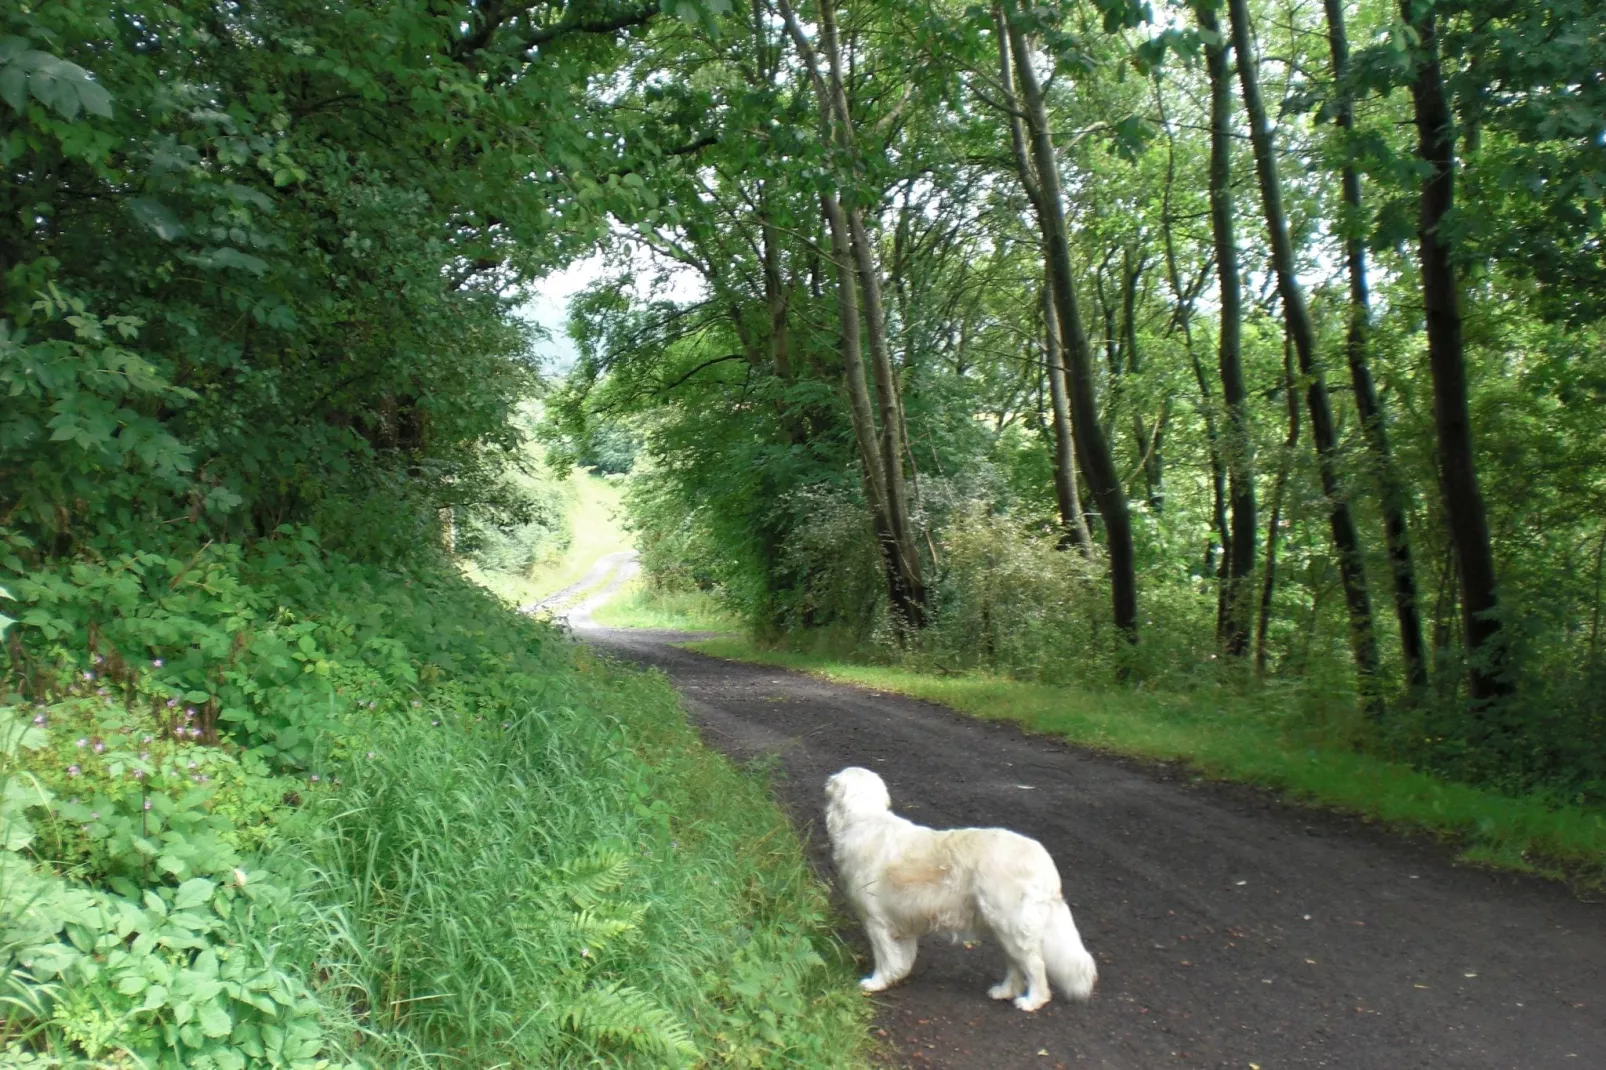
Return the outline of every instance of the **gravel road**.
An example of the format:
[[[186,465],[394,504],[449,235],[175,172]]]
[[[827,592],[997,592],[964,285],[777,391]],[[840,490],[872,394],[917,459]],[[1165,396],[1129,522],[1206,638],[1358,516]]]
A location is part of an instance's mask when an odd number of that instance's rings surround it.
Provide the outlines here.
[[[852,763],[874,768],[888,781],[896,810],[930,826],[1003,825],[1042,840],[1059,865],[1076,920],[1100,965],[1100,986],[1089,1004],[1054,1003],[1032,1015],[986,999],[985,989],[1002,974],[995,948],[967,949],[927,938],[911,979],[879,997],[877,1023],[895,1065],[980,1070],[1084,1066],[1144,1070],[1172,1065],[1270,1070],[1278,1068],[1576,1070],[1606,1066],[1606,911],[1548,883],[1454,865],[1445,850],[1337,817],[1286,806],[1255,790],[1196,783],[1183,769],[1124,761],[970,719],[938,706],[773,669],[717,660],[677,649],[673,633],[610,631],[577,621],[579,636],[621,659],[664,671],[709,743],[739,759],[774,756],[778,796],[805,835],[822,874],[831,875],[821,816],[821,787],[827,774]]]

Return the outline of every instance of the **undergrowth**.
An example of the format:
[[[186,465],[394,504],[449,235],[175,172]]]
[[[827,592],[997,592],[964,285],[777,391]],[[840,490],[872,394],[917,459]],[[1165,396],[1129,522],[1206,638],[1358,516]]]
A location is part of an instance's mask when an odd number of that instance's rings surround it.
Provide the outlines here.
[[[1294,799],[1402,826],[1421,828],[1452,839],[1469,861],[1577,880],[1595,887],[1606,883],[1606,814],[1538,794],[1519,797],[1498,794],[1357,751],[1353,710],[1348,703],[1324,703],[1301,689],[1269,687],[1252,693],[1222,685],[1178,693],[1141,690],[1098,691],[1023,682],[981,673],[940,675],[851,661],[836,656],[765,648],[733,635],[686,645],[713,656],[802,670],[837,681],[890,691],[938,703],[979,718],[1012,723],[1084,746],[1141,758],[1185,761],[1204,776],[1271,787]]]
[[[594,660],[544,626],[518,617],[447,569],[380,570],[323,553],[314,532],[288,529],[251,551],[220,543],[184,553],[128,553],[25,569],[13,554],[4,607],[11,625],[0,714],[0,1063],[34,1067],[150,1067],[839,1066],[859,1063],[866,1013],[829,923],[826,901],[765,787],[699,745],[665,682]]]

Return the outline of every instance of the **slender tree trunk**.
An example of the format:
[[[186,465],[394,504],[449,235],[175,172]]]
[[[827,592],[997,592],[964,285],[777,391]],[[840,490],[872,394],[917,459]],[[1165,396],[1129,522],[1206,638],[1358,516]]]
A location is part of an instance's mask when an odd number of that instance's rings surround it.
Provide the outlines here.
[[[1107,440],[1099,427],[1090,345],[1076,300],[1062,190],[1041,85],[1033,67],[1023,32],[1006,9],[1005,19],[1040,192],[1041,209],[1039,216],[1050,267],[1049,274],[1066,358],[1067,384],[1077,449],[1095,501],[1103,518],[1111,571],[1114,624],[1130,643],[1138,638],[1135,553],[1127,501]]]
[[[1149,508],[1157,514],[1163,513],[1165,504],[1164,473],[1164,437],[1169,415],[1169,398],[1164,398],[1153,428],[1148,427],[1137,401],[1133,402],[1133,433],[1145,480],[1146,494]],[[1134,377],[1142,373],[1142,360],[1137,338],[1137,300],[1143,272],[1148,263],[1146,255],[1134,255],[1130,248],[1123,248],[1122,333],[1126,370]]]
[[[1045,247],[1045,283],[1042,295],[1045,330],[1046,377],[1051,401],[1054,439],[1054,481],[1062,528],[1060,549],[1075,545],[1086,555],[1093,553],[1093,540],[1082,509],[1077,474],[1074,438],[1066,380],[1064,347],[1054,303],[1052,280]],[[1015,164],[1024,191],[1035,212],[1042,215],[1041,191],[1028,152],[1025,133],[1016,101],[1012,64],[1002,8],[994,6],[994,21],[999,51],[1000,78]]]
[[[900,425],[895,382],[883,368],[876,367],[877,390],[883,413],[882,434],[878,435],[865,375],[860,336],[862,327],[859,294],[864,289],[871,322],[882,327],[879,335],[872,329],[873,358],[886,358],[884,325],[880,319],[879,279],[865,239],[855,242],[854,207],[844,205],[831,191],[821,191],[821,203],[831,237],[832,259],[836,268],[843,362],[852,423],[864,471],[864,483],[885,563],[891,609],[901,628],[918,628],[924,625],[924,589],[903,492]],[[831,74],[829,82],[821,75],[816,54],[787,0],[778,1],[784,20],[820,101],[822,137],[844,151],[852,150],[851,121],[842,84],[833,20],[828,34],[821,28]],[[827,2],[822,5],[822,23],[830,9]],[[851,190],[853,175],[844,184]],[[871,271],[861,270],[867,260]]]
[[[1241,360],[1242,298],[1231,183],[1231,90],[1226,43],[1215,12],[1206,1],[1195,6],[1200,28],[1214,36],[1215,44],[1206,44],[1206,65],[1210,89],[1210,210],[1220,296],[1218,362],[1228,429],[1222,445],[1230,493],[1231,531],[1225,550],[1226,561],[1217,636],[1225,652],[1239,658],[1249,654],[1251,603],[1257,527],[1252,438],[1247,391]]]
[[[1054,481],[1064,532],[1060,541],[1061,550],[1074,545],[1086,555],[1092,555],[1093,541],[1082,510],[1077,476],[1073,434],[1065,378],[1064,355],[1050,287],[1045,283],[1042,295],[1045,329],[1046,376],[1050,395],[1055,448]]]
[[[887,344],[878,265],[870,240],[857,208],[849,208],[847,217],[863,300],[863,311],[880,416],[880,451],[886,487],[889,522],[907,595],[902,611],[907,625],[917,629],[924,625],[925,594],[903,469],[903,420],[898,381]]]
[[[902,410],[898,382],[888,346],[881,293],[879,265],[855,195],[844,207],[863,300],[864,325],[871,353],[871,367],[880,415],[880,450],[888,520],[902,590],[893,607],[905,626],[916,630],[924,626],[926,597],[907,494],[902,462]],[[842,144],[853,145],[852,120],[845,91],[833,0],[819,0],[821,41],[827,59],[831,97]]]
[[[1163,97],[1156,82],[1156,105],[1167,134],[1167,159],[1166,176],[1162,199],[1162,227],[1167,277],[1176,302],[1172,323],[1183,331],[1185,348],[1200,391],[1201,403],[1199,410],[1205,427],[1212,486],[1212,515],[1215,535],[1219,540],[1224,562],[1230,538],[1226,512],[1226,482],[1225,467],[1215,421],[1211,389],[1194,345],[1191,322],[1194,306],[1209,270],[1208,261],[1202,268],[1194,283],[1183,286],[1177,260],[1173,230],[1172,197],[1175,181],[1175,138],[1165,114]],[[1208,572],[1218,572],[1218,635],[1225,613],[1224,586],[1221,582],[1214,553],[1216,538],[1208,539],[1203,568]]]
[[[1307,384],[1307,404],[1346,600],[1351,644],[1364,705],[1371,718],[1381,718],[1384,708],[1378,675],[1379,661],[1371,606],[1358,532],[1346,499],[1337,457],[1337,437],[1326,385],[1317,359],[1315,331],[1295,269],[1293,248],[1282,203],[1282,193],[1271,133],[1259,87],[1256,55],[1250,27],[1247,0],[1227,0],[1241,89],[1250,125],[1251,138],[1275,270],[1287,328],[1292,337],[1300,371]]]
[[[1460,576],[1462,625],[1469,669],[1469,692],[1475,704],[1483,706],[1510,693],[1499,619],[1495,572],[1487,519],[1476,469],[1471,432],[1459,296],[1448,236],[1440,231],[1446,217],[1454,208],[1454,131],[1440,66],[1435,13],[1428,0],[1401,0],[1402,18],[1416,33],[1412,92],[1420,158],[1429,169],[1421,194],[1418,231],[1429,360],[1432,375],[1438,460],[1451,538]]]
[[[1285,333],[1284,356],[1284,383],[1288,429],[1273,488],[1271,510],[1267,528],[1266,545],[1256,638],[1255,663],[1257,675],[1265,675],[1267,660],[1267,640],[1275,588],[1276,560],[1286,487],[1300,435],[1300,405],[1293,365],[1292,345]]]
[[[1415,693],[1427,686],[1427,665],[1407,517],[1408,494],[1392,458],[1386,432],[1386,418],[1369,369],[1368,344],[1371,322],[1367,260],[1361,225],[1362,207],[1360,175],[1347,156],[1341,170],[1342,193],[1347,215],[1344,239],[1350,291],[1349,319],[1345,347],[1358,413],[1377,474],[1394,590],[1395,609],[1401,637],[1402,656],[1408,687]],[[1342,0],[1324,0],[1334,78],[1338,88],[1336,122],[1346,138],[1353,132],[1353,106],[1346,80],[1349,66],[1349,53]]]

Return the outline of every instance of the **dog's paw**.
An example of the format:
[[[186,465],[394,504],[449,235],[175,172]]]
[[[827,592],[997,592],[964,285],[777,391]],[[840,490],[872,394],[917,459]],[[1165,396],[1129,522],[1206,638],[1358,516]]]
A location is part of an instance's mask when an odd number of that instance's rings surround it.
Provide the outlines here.
[[[1014,1006],[1023,1011],[1032,1012],[1038,1010],[1049,1002],[1049,996],[1042,995],[1034,999],[1027,995],[1022,995],[1014,999]]]
[[[989,988],[988,994],[991,999],[1000,1001],[1014,999],[1021,994],[1018,986],[1009,982],[1001,982]]]
[[[866,993],[875,993],[880,992],[889,987],[887,982],[873,975],[872,976],[861,979],[859,985],[862,991]]]

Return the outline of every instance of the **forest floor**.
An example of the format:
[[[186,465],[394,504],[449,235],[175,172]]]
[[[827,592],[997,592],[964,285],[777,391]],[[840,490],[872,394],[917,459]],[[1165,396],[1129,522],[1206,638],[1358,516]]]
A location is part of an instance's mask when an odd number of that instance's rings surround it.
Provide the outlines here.
[[[708,743],[738,759],[769,763],[778,796],[803,831],[822,876],[831,873],[820,813],[823,779],[844,765],[864,764],[885,776],[898,811],[931,826],[1004,825],[1040,839],[1058,862],[1074,915],[1101,968],[1099,989],[1086,1006],[1056,1001],[1034,1015],[986,999],[985,990],[1002,972],[998,951],[927,939],[912,978],[878,998],[877,1028],[893,1063],[912,1067],[981,1068],[1091,1066],[1140,1070],[1167,1065],[1237,1068],[1564,1068],[1606,1066],[1606,908],[1579,900],[1555,883],[1457,865],[1446,846],[1283,803],[1264,791],[1200,781],[1179,765],[1129,761],[962,716],[944,707],[773,668],[719,660],[679,648],[692,634],[602,628],[590,619],[601,593],[570,619],[580,637],[620,659],[666,672]],[[864,952],[858,931],[845,934]]]

